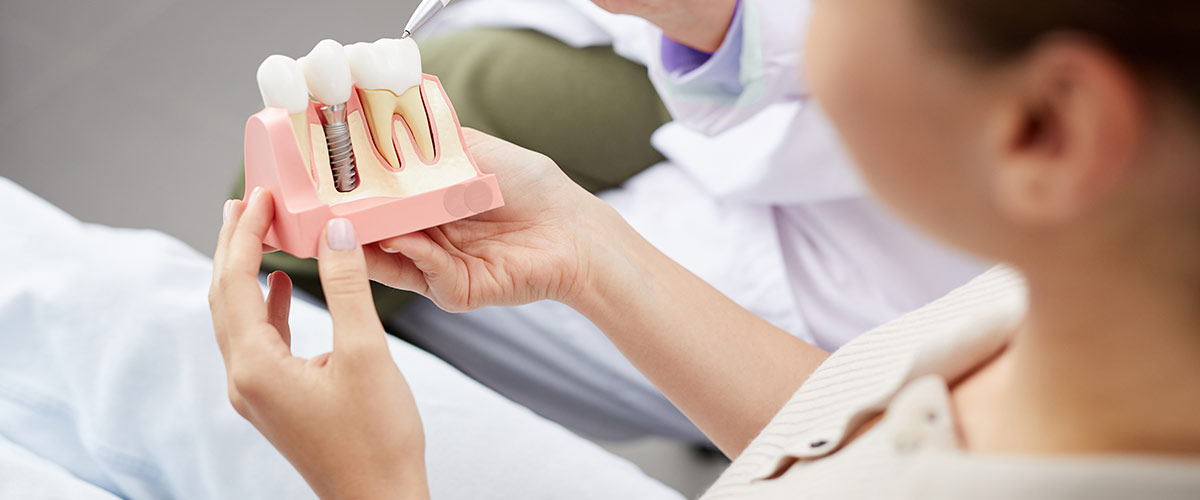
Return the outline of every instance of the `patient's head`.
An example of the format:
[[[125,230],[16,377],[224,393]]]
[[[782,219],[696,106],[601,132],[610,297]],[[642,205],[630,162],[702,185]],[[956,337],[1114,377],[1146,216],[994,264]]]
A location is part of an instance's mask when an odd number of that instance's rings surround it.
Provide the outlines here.
[[[1029,269],[1087,261],[1099,264],[1118,256],[1166,261],[1176,268],[1200,255],[1200,58],[1200,4],[1192,0],[816,0],[806,70],[817,96],[841,132],[844,140],[874,190],[899,213],[933,234],[967,250]]]

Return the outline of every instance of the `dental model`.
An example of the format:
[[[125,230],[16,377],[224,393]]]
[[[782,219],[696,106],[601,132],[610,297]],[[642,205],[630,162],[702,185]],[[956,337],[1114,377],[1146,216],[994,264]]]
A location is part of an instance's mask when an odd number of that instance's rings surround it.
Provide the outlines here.
[[[394,167],[399,168],[399,161],[393,148],[388,147],[394,132],[393,115],[398,114],[402,117],[412,117],[413,121],[405,118],[405,122],[412,133],[422,158],[427,161],[432,161],[434,156],[432,134],[428,121],[424,116],[421,94],[418,86],[422,77],[419,51],[413,39],[382,39],[372,44],[356,43],[345,47],[351,72],[359,87],[358,94],[368,118],[368,122],[377,146],[387,161]]]
[[[372,43],[358,43],[344,47],[332,40],[323,40],[308,54],[297,61],[279,54],[266,57],[256,74],[265,109],[249,118],[245,138],[246,193],[258,186],[269,187],[275,196],[276,217],[265,243],[302,258],[314,256],[324,224],[333,216],[351,219],[361,243],[365,244],[465,218],[504,205],[494,175],[481,174],[467,150],[457,118],[436,76],[422,75],[419,50],[412,40],[382,39]]]
[[[311,94],[318,101],[324,104],[319,109],[328,150],[330,167],[332,171],[336,189],[340,192],[349,192],[357,186],[354,155],[349,128],[346,119],[346,103],[350,98],[352,87],[350,67],[342,46],[335,41],[327,39],[319,42],[309,54],[299,60]]]

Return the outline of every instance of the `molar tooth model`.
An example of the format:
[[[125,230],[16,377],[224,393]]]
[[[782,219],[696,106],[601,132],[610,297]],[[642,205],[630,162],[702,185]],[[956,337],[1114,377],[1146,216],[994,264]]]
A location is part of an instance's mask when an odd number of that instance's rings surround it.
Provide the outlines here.
[[[248,119],[245,137],[246,193],[259,186],[273,190],[276,217],[265,243],[301,258],[314,257],[324,224],[334,216],[351,219],[361,243],[365,244],[454,221],[504,205],[494,175],[480,173],[469,153],[456,116],[436,76],[422,75],[419,50],[412,40],[383,39],[344,47],[327,39],[298,61],[282,55],[270,55],[259,68],[257,78],[266,108]]]

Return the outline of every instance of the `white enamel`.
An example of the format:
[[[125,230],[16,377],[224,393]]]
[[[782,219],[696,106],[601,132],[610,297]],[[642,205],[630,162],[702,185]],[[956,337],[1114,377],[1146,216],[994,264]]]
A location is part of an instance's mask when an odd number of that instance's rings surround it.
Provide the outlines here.
[[[349,63],[354,80],[361,89],[388,90],[399,96],[410,88],[420,84],[422,77],[421,57],[416,43],[411,39],[394,39],[384,38],[372,43],[357,43],[346,46],[344,51]]]
[[[333,105],[347,102],[350,98],[352,87],[352,79],[345,51],[339,43],[333,40],[327,39],[318,43],[309,54],[299,59],[299,63],[306,79],[309,93],[318,101],[327,105]]]
[[[295,60],[289,57],[281,55],[271,55],[264,60],[259,67],[256,76],[265,107],[285,108],[290,114],[304,112],[309,103],[307,82],[299,63]]]

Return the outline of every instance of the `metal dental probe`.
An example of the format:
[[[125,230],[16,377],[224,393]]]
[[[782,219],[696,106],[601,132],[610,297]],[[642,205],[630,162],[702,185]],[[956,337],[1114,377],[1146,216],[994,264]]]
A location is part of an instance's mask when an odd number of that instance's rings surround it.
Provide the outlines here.
[[[401,39],[410,37],[414,32],[431,19],[448,4],[451,0],[422,0],[405,26],[404,32],[401,37]]]
[[[346,105],[342,103],[333,105],[325,105],[320,108],[320,114],[329,153],[329,163],[331,168],[336,189],[340,192],[348,192],[354,189],[358,183],[355,161],[348,124],[346,120]]]

